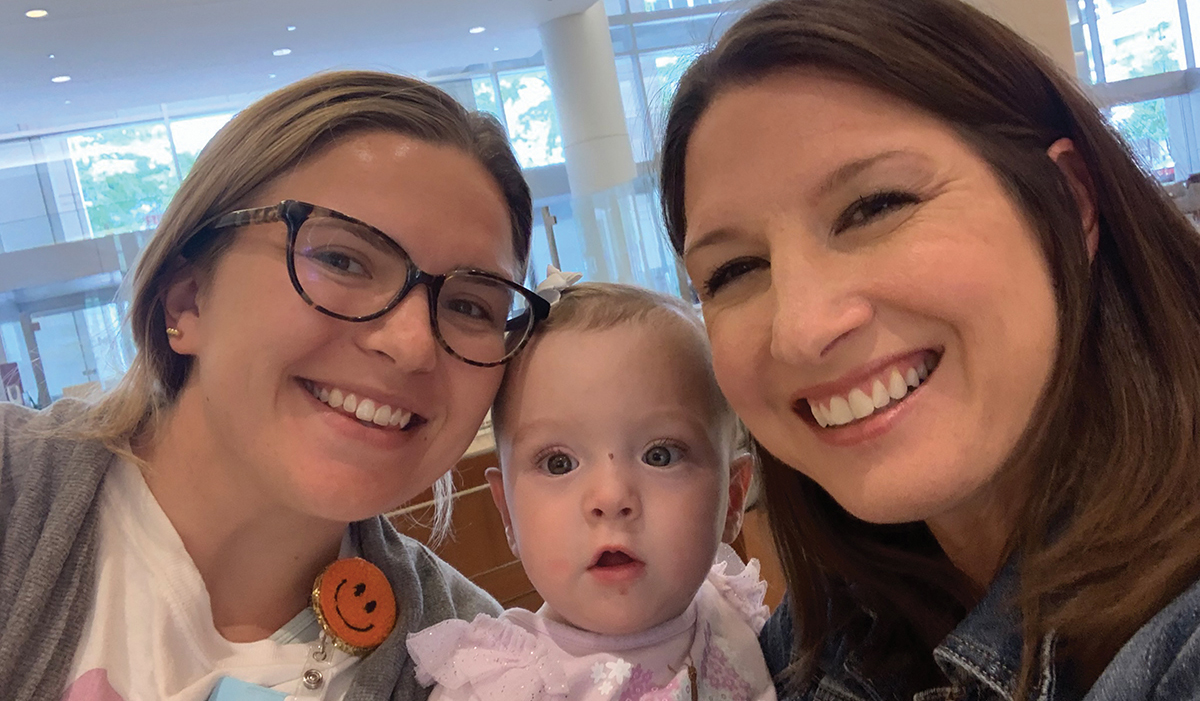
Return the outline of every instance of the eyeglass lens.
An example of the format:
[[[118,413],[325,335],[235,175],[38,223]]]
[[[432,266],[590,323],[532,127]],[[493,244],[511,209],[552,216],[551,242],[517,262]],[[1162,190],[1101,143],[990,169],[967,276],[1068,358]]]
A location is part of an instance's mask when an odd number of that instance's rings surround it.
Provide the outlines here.
[[[369,316],[385,309],[405,283],[412,263],[404,254],[381,239],[375,231],[348,221],[324,216],[309,216],[297,232],[293,254],[293,264],[299,284],[313,303],[337,314],[349,317]],[[468,272],[456,272],[446,276],[438,292],[433,317],[435,331],[445,346],[455,354],[469,361],[487,364],[501,361],[513,352],[529,333],[533,320],[528,300],[512,287],[490,277]]]

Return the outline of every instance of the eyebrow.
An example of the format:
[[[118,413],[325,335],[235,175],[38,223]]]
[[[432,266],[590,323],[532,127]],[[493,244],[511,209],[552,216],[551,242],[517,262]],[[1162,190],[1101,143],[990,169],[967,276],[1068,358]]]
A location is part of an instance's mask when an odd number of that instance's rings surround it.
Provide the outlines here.
[[[816,195],[823,196],[843,185],[881,162],[903,157],[920,157],[915,152],[901,150],[889,150],[851,161],[840,166],[827,176],[816,189]],[[685,259],[696,250],[720,244],[736,237],[735,230],[725,227],[721,227],[706,232],[695,239],[695,244],[689,245],[685,242],[683,254]]]

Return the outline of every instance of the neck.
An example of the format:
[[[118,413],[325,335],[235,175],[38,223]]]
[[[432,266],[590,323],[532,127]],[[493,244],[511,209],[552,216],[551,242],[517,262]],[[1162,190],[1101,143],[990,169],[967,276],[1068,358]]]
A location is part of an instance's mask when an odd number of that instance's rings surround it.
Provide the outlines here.
[[[1002,565],[1009,534],[1012,528],[1010,513],[994,489],[984,489],[985,493],[973,497],[953,510],[926,521],[927,525],[952,564],[970,579],[981,591],[986,590]]]
[[[208,427],[185,389],[161,428],[148,444],[135,448],[136,455],[147,463],[145,479],[153,495],[175,528],[201,576],[209,594],[215,628],[230,642],[249,642],[269,637],[308,605],[312,585],[319,572],[336,558],[346,525],[300,514],[280,503],[260,481],[258,471],[248,468],[245,459],[229,453]]]

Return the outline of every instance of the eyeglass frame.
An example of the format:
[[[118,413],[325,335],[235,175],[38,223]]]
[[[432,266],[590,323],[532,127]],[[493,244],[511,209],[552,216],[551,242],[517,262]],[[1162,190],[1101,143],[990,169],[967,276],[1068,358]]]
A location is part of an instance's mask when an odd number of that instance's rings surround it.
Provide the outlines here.
[[[213,239],[219,230],[257,224],[283,222],[288,230],[286,263],[290,280],[295,291],[313,309],[333,318],[354,323],[368,322],[380,318],[392,310],[419,284],[426,286],[431,328],[438,343],[452,357],[475,367],[495,367],[509,362],[522,350],[532,337],[537,324],[549,315],[552,304],[535,292],[515,282],[489,271],[473,268],[462,268],[436,275],[421,270],[406,251],[391,237],[376,227],[332,209],[288,198],[275,205],[237,210],[213,218],[185,240],[180,249],[183,259],[194,259]],[[383,241],[385,246],[402,257],[407,263],[407,276],[401,288],[381,310],[367,315],[351,316],[335,312],[316,303],[303,288],[295,267],[295,246],[301,226],[313,215],[341,220],[363,228]],[[446,279],[455,275],[468,275],[482,277],[507,287],[526,298],[533,316],[523,339],[501,360],[485,363],[468,359],[452,349],[441,333],[437,316],[437,299]]]

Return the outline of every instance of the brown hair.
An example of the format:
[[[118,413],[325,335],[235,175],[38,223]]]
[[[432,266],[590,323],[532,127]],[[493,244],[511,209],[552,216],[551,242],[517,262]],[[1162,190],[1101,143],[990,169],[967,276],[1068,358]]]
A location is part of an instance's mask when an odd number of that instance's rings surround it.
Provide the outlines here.
[[[661,165],[662,206],[673,245],[681,252],[687,227],[684,196],[687,141],[708,106],[724,92],[790,69],[815,67],[902,99],[942,119],[992,168],[1035,231],[1054,279],[1060,337],[1052,373],[1025,433],[1001,472],[1025,493],[1006,551],[1017,556],[1024,646],[1018,694],[1026,695],[1037,674],[1035,659],[1042,638],[1053,630],[1083,683],[1090,684],[1136,630],[1200,576],[1200,487],[1197,403],[1200,391],[1200,237],[1135,162],[1126,146],[1068,76],[1009,28],[957,0],[784,0],[757,7],[742,18],[683,77],[669,114]],[[853,518],[815,483],[759,448],[769,514],[790,590],[796,632],[791,680],[802,685],[816,679],[816,662],[830,642],[846,635],[863,653],[869,670],[899,672],[914,692],[940,677],[929,654],[979,596],[948,560],[924,524],[876,525]],[[1100,238],[1090,265],[1078,206],[1047,148],[1063,136],[1074,141],[1094,185]]]
[[[438,88],[411,78],[380,72],[346,71],[318,74],[273,92],[236,115],[205,147],[167,209],[158,229],[141,255],[128,288],[131,299],[130,326],[138,351],[120,384],[96,403],[86,419],[85,434],[103,441],[112,451],[135,460],[129,449],[129,441],[150,436],[186,382],[192,358],[174,353],[166,341],[163,300],[167,287],[184,264],[180,252],[187,239],[212,218],[243,206],[271,182],[338,138],[353,133],[376,130],[399,133],[433,144],[456,147],[475,158],[493,176],[510,213],[514,253],[522,268],[527,261],[532,227],[532,197],[501,125],[489,115],[469,112]],[[230,237],[222,237],[191,264],[210,271]],[[447,490],[443,480],[438,483],[439,492]]]
[[[493,427],[498,436],[503,434],[506,402],[511,391],[512,378],[517,374],[525,359],[532,357],[539,340],[556,331],[600,331],[626,324],[653,324],[666,338],[669,334],[678,351],[678,362],[684,363],[694,360],[693,366],[683,369],[705,379],[709,398],[708,409],[715,424],[726,424],[731,433],[730,447],[734,446],[733,433],[738,428],[734,415],[718,386],[712,370],[711,351],[702,320],[694,308],[682,299],[637,286],[618,283],[580,283],[563,290],[561,298],[554,304],[548,317],[539,324],[523,353],[508,365],[492,409]]]

